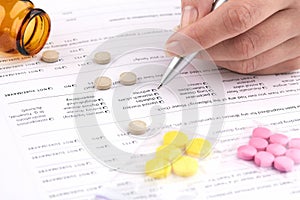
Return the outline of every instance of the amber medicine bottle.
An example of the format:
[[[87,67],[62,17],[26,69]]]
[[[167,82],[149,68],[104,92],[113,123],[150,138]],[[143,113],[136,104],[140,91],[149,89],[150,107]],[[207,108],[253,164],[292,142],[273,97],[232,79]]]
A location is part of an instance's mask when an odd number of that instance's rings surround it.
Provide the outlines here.
[[[50,19],[48,15],[43,10],[35,8],[33,3],[28,0],[0,0],[0,51],[6,53],[19,53],[23,55],[35,55],[42,49],[46,42],[48,38],[50,31]]]

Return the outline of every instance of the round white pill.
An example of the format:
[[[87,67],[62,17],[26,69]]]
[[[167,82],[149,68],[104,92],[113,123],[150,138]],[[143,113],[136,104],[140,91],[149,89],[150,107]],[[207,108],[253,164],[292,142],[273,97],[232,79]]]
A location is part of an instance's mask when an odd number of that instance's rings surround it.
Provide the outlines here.
[[[57,51],[53,50],[46,50],[48,51],[44,51],[42,55],[42,58],[41,58],[44,62],[51,63],[57,62],[59,58],[59,53]]]
[[[138,120],[133,120],[135,121],[131,121],[128,125],[128,132],[129,132],[134,135],[140,135],[145,133],[147,129],[147,125],[144,121]]]
[[[112,84],[112,80],[108,77],[105,76],[101,76],[97,78],[94,83],[96,88],[99,90],[106,90],[110,88],[111,88]]]
[[[136,83],[136,81],[137,77],[135,73],[131,72],[122,72],[124,73],[120,74],[120,78],[119,80],[122,85],[132,85]]]
[[[111,60],[111,56],[109,52],[101,51],[103,52],[97,52],[94,56],[94,62],[96,62],[98,64],[108,64]]]

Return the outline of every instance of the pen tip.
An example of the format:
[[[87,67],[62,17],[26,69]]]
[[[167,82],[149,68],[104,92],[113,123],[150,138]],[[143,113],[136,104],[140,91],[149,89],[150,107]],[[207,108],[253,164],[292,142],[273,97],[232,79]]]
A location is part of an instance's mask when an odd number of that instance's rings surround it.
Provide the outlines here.
[[[157,89],[160,89],[162,86],[162,84],[160,84]]]

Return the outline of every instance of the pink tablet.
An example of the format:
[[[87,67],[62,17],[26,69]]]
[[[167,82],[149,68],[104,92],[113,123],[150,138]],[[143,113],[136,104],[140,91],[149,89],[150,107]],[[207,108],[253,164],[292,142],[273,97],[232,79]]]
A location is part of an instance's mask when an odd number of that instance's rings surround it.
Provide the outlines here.
[[[244,146],[240,146],[237,150],[237,154],[238,158],[245,160],[253,160],[254,157],[257,152],[256,148],[252,147],[254,146],[246,145],[242,145]]]
[[[287,150],[285,155],[293,160],[295,164],[299,164],[300,162],[300,149],[290,148],[292,149],[289,149]]]
[[[284,172],[288,172],[292,171],[292,170],[294,166],[294,161],[290,158],[286,156],[278,156],[280,157],[276,157],[274,161],[274,168],[278,170],[279,171]]]
[[[256,127],[258,128],[253,129],[252,133],[252,137],[262,138],[264,139],[268,139],[272,134],[272,133],[269,129],[262,127]]]
[[[294,138],[290,140],[288,144],[289,149],[290,148],[293,148],[300,149],[300,138]]]
[[[257,153],[254,158],[254,161],[257,166],[264,167],[271,167],[273,164],[275,157],[270,153],[265,151],[261,151]]]
[[[250,145],[257,149],[257,151],[261,151],[265,150],[268,145],[268,141],[264,139],[260,138],[258,138],[254,137],[250,139],[249,144]]]
[[[275,144],[269,144],[266,149],[266,151],[274,155],[275,157],[284,155],[286,152],[286,148],[280,144],[273,143]]]
[[[270,143],[275,143],[280,144],[284,146],[286,146],[289,141],[289,138],[285,135],[277,133],[278,134],[275,134],[271,135],[269,139]]]

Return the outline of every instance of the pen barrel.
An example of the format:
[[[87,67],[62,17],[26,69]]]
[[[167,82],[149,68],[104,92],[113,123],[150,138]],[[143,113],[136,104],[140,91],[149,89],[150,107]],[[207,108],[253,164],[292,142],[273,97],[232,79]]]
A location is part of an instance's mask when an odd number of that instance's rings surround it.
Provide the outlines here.
[[[213,1],[215,2],[213,3],[211,11],[215,10],[216,9],[228,0],[215,0],[217,1]]]
[[[162,78],[161,82],[164,84],[166,84],[170,82],[170,81],[174,79],[177,74],[181,73],[181,71],[185,68],[190,64],[191,64],[192,60],[197,56],[198,52],[196,52],[194,53],[189,55],[185,57],[175,57],[171,62]]]
[[[168,83],[188,65],[189,65],[199,52],[196,52],[192,54],[185,57],[175,57],[170,63],[168,67],[161,80],[159,88],[160,87]],[[217,0],[213,3],[211,11],[215,10],[216,9],[228,0]]]

